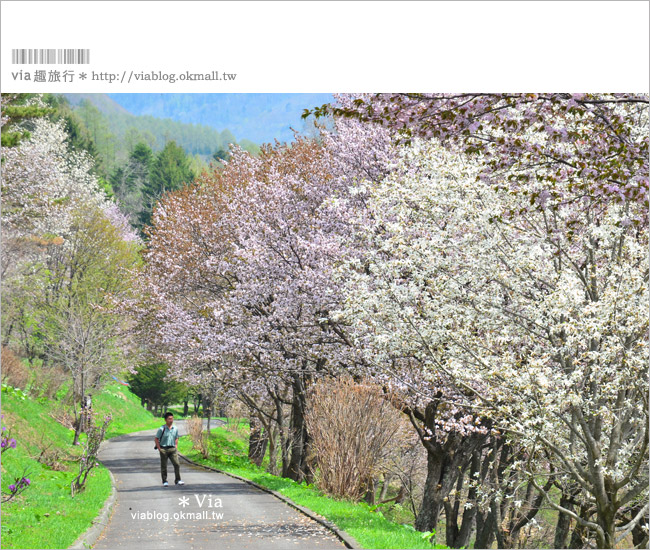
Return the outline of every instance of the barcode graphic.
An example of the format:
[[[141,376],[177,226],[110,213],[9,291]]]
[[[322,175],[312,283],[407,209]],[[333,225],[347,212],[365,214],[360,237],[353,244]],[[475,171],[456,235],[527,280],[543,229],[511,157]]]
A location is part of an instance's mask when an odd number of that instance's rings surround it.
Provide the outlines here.
[[[12,64],[89,64],[90,49],[12,49]]]

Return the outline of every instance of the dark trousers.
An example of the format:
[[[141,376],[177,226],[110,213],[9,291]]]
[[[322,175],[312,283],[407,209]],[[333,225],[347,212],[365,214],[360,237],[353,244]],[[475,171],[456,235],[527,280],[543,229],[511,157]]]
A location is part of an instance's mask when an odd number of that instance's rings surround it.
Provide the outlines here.
[[[161,470],[162,481],[165,482],[167,481],[167,463],[168,457],[172,463],[174,468],[175,478],[176,483],[181,480],[180,471],[180,466],[176,447],[169,448],[161,448],[160,452]]]

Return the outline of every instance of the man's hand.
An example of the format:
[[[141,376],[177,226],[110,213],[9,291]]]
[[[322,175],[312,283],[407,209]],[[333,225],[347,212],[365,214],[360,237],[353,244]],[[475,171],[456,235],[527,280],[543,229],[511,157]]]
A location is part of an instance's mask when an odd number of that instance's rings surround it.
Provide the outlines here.
[[[161,448],[159,439],[156,436],[155,441],[155,443],[158,450],[161,452],[162,450]]]

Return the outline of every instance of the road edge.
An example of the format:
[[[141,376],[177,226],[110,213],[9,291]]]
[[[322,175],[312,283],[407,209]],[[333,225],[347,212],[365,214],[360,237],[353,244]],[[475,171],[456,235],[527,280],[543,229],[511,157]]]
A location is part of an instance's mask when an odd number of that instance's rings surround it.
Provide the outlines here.
[[[110,469],[106,468],[109,473],[111,481],[111,492],[99,513],[92,521],[93,525],[78,537],[72,545],[68,547],[68,550],[85,550],[92,547],[108,525],[117,497],[116,481]]]
[[[361,547],[353,537],[344,531],[340,529],[334,524],[323,518],[318,516],[312,511],[294,502],[284,495],[261,485],[253,481],[220,469],[208,466],[198,463],[179,453],[178,454],[181,458],[192,465],[208,470],[223,474],[256,487],[256,488],[272,495],[311,519],[317,522],[332,532],[348,549],[360,549]]]

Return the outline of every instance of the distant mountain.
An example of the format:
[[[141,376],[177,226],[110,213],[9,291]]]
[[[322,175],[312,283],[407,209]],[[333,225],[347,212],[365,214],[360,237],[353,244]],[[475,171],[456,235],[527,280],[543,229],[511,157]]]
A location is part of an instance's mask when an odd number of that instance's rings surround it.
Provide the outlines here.
[[[64,94],[88,128],[98,126],[91,108],[83,107],[89,104],[98,111],[106,125],[108,131],[116,137],[118,142],[115,146],[118,157],[123,157],[122,145],[129,147],[139,140],[146,141],[155,150],[161,150],[166,142],[173,139],[191,155],[198,155],[207,160],[219,149],[227,150],[230,143],[238,143],[247,150],[254,151],[258,149],[256,144],[245,136],[239,141],[230,129],[223,127],[219,128],[206,124],[195,124],[178,118],[174,119],[165,115],[148,113],[139,115],[124,107],[106,94]],[[156,98],[157,94],[136,94],[141,95],[146,104],[147,97]]]
[[[95,94],[67,93],[63,95],[67,98],[71,105],[78,105],[85,100],[89,101],[105,115],[132,115],[129,111],[113,100],[106,94]]]
[[[282,142],[290,141],[294,138],[291,128],[301,131],[305,125],[301,117],[304,109],[322,105],[333,100],[332,95],[315,93],[309,94],[265,94],[259,93],[237,94],[120,94],[107,94],[109,99],[135,115],[148,115],[159,118],[169,118],[179,122],[205,125],[221,130],[228,128],[234,135],[260,144],[272,142],[276,139]]]

